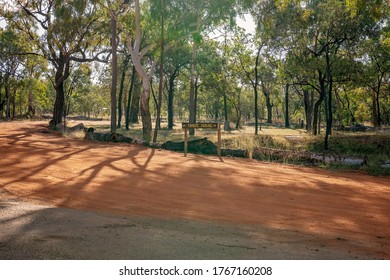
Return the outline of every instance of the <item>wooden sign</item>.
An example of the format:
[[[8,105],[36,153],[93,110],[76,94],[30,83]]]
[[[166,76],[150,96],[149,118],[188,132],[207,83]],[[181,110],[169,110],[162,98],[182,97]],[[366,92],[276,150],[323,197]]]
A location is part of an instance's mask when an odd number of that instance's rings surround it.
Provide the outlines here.
[[[182,123],[182,128],[192,129],[201,128],[210,128],[217,129],[218,127],[218,123]]]

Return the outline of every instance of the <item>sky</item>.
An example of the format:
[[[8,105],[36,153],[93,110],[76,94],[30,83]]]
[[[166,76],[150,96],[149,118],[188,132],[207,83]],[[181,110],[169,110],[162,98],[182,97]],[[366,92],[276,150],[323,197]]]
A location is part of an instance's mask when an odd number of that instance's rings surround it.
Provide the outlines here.
[[[247,31],[247,33],[255,34],[255,23],[253,20],[252,16],[248,14],[246,14],[245,16],[244,14],[244,19],[240,18],[237,19],[237,25],[243,28]]]

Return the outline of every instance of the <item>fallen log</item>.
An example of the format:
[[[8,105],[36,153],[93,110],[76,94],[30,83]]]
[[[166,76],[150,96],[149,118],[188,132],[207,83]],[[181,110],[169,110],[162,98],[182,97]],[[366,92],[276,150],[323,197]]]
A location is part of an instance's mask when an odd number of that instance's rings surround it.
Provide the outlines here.
[[[273,160],[287,162],[304,162],[309,163],[315,165],[321,164],[336,163],[344,165],[368,165],[368,159],[366,156],[362,159],[349,157],[338,154],[325,153],[323,154],[313,153],[305,151],[299,151],[283,150],[268,148],[255,148],[253,151],[253,158],[260,160]]]
[[[94,132],[94,128],[88,128],[85,134],[84,139],[85,140],[99,141],[106,142],[111,142],[132,143],[133,139],[131,138],[118,133],[100,133]]]

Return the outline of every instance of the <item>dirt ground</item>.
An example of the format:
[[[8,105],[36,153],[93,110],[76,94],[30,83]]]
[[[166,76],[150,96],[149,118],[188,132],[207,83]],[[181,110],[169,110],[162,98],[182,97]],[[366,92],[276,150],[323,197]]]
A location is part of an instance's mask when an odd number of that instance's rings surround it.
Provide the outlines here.
[[[0,122],[0,259],[356,259],[390,259],[390,178],[369,176],[358,172],[334,172],[313,168],[233,158],[222,158],[190,154],[186,158],[182,154],[130,144],[96,143],[62,137],[48,131],[42,122]]]

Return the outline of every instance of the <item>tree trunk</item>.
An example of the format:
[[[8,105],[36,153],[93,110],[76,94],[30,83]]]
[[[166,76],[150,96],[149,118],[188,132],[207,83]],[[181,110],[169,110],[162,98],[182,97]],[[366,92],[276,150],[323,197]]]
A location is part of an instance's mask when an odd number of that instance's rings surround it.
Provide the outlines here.
[[[377,119],[378,127],[382,126],[381,125],[381,116],[380,101],[380,93],[379,90],[376,94],[376,98],[377,114]]]
[[[53,110],[53,118],[50,124],[53,128],[54,127],[62,122],[62,118],[64,114],[65,98],[65,93],[64,84],[65,80],[69,77],[70,71],[70,63],[69,59],[60,52],[59,59],[56,64],[56,72],[55,77],[54,86],[56,93],[56,97]]]
[[[261,87],[264,95],[266,99],[267,115],[267,122],[265,123],[272,124],[272,107],[273,107],[271,102],[270,95],[270,94],[267,89],[263,80],[261,80]]]
[[[163,66],[164,54],[164,1],[160,0],[162,13],[161,18],[161,35],[160,50],[161,54],[160,55],[159,79],[158,105],[157,103],[157,114],[155,128],[153,139],[154,144],[155,143],[157,142],[158,130],[160,129],[160,125],[161,111],[162,100],[163,82],[164,74],[163,70],[164,70]]]
[[[59,80],[56,84],[55,88],[56,92],[56,97],[54,105],[53,116],[53,121],[52,126],[54,127],[58,124],[62,123],[62,119],[64,111],[65,99],[64,86],[64,82]]]
[[[325,138],[324,143],[324,149],[328,151],[329,135],[331,135],[333,119],[332,104],[333,79],[332,74],[330,62],[330,56],[329,51],[327,48],[326,55],[326,60],[327,70],[326,74],[328,83],[327,90],[325,97],[327,99],[325,103],[326,128]]]
[[[272,124],[272,107],[274,106],[272,106],[269,93],[265,95],[266,99],[267,115],[267,122],[268,124]]]
[[[117,65],[117,38],[116,23],[117,25],[116,19],[114,14],[112,15],[111,16],[111,37],[112,55],[112,59],[111,63],[112,69],[111,68],[112,73],[110,74],[112,74],[111,79],[112,77],[111,86],[111,133],[115,133],[116,131],[116,109],[117,111],[116,104],[117,100],[116,99],[117,77],[118,68]],[[113,10],[112,13],[114,13]]]
[[[255,75],[254,80],[255,78],[253,85],[252,84],[254,91],[254,99],[255,106],[254,110],[255,118],[255,135],[258,135],[259,125],[259,118],[258,99],[258,85],[259,81],[258,72],[258,66],[260,54],[262,47],[263,46],[259,46],[256,57],[255,70]]]
[[[236,123],[235,127],[237,131],[240,127],[241,120],[242,116],[242,112],[241,111],[239,103],[238,105],[235,105],[236,115]]]
[[[33,93],[31,87],[28,91],[28,109],[27,114],[29,118],[33,118],[35,115],[35,109],[33,103]]]
[[[313,125],[312,129],[313,135],[315,135],[319,134],[320,128],[320,123],[319,114],[320,114],[319,110],[320,106],[324,99],[326,94],[325,83],[325,78],[321,71],[318,71],[318,78],[320,86],[320,90],[319,91],[320,95],[319,99],[315,102],[313,116]]]
[[[14,88],[11,100],[12,102],[12,118],[14,121],[16,114],[16,87],[14,87]]]
[[[139,117],[138,119],[139,113],[140,104],[141,90],[142,90],[141,85],[140,79],[137,77],[135,77],[134,86],[133,96],[132,98],[130,112],[130,122],[133,123],[138,123],[139,121]]]
[[[130,85],[127,102],[126,113],[126,130],[129,130],[130,116],[130,109],[132,97],[132,94],[134,86],[136,71],[134,65],[132,68],[131,84]]]
[[[10,119],[11,117],[11,90],[9,82],[6,82],[5,87],[6,103],[6,119]]]
[[[313,98],[314,92],[310,92],[312,93],[310,94],[309,90],[305,89],[303,90],[304,96],[305,115],[306,117],[306,128],[307,132],[310,132],[312,130],[313,114]]]
[[[198,79],[199,77],[197,76],[195,80],[195,94],[194,103],[194,107],[195,123],[196,121],[196,120],[200,118],[200,116],[198,108],[198,96],[199,90]]]
[[[194,41],[193,46],[191,61],[191,67],[190,88],[190,94],[189,115],[189,122],[191,123],[195,123],[196,121],[196,107],[195,101],[196,103],[195,96],[195,81],[196,75],[195,71],[196,63],[196,46]],[[195,130],[193,129],[189,129],[189,135],[195,135]]]
[[[318,119],[319,113],[319,109],[321,104],[323,100],[324,99],[320,97],[320,99],[316,101],[314,105],[313,116],[312,133],[313,135],[317,135],[318,134],[319,118]]]
[[[171,75],[169,81],[168,100],[168,129],[171,130],[173,129],[173,114],[174,116],[173,108],[174,90],[174,81],[176,76],[173,73],[172,77]]]
[[[343,102],[340,97],[340,95],[337,88],[336,87],[334,91],[335,95],[337,108],[337,116],[338,126],[342,126],[343,124],[343,120],[342,111],[341,109],[345,107]]]
[[[121,76],[120,86],[118,100],[118,120],[117,127],[120,128],[121,128],[122,116],[123,111],[122,109],[123,95],[124,87],[124,83],[126,75],[127,68],[128,62],[128,58],[125,58],[125,59]]]
[[[142,83],[143,91],[142,96],[141,94],[140,106],[143,130],[143,140],[148,144],[149,144],[151,139],[152,125],[150,110],[149,104],[150,96],[150,80],[146,78],[144,78]]]
[[[224,110],[224,131],[230,131],[230,124],[228,118],[228,113],[227,102],[226,89],[223,94]]]
[[[289,84],[286,84],[285,91],[285,127],[288,128],[290,127],[289,116]]]

